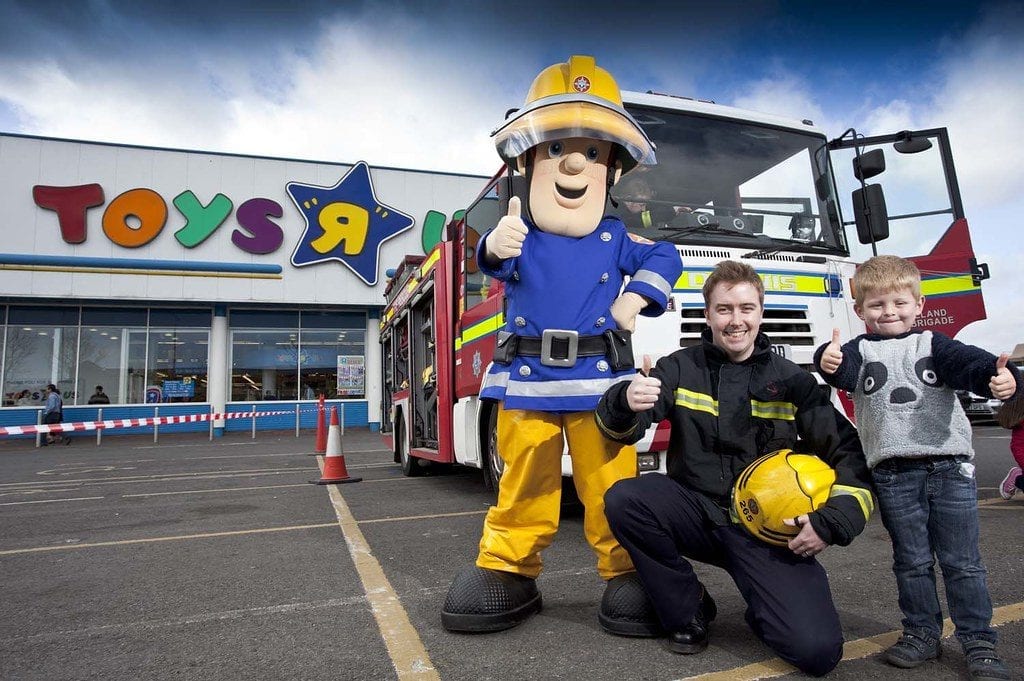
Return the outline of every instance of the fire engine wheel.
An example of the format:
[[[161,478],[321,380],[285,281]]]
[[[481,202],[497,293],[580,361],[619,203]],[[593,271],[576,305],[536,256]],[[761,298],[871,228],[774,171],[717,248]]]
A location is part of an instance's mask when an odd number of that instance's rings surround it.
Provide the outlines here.
[[[406,439],[404,424],[400,422],[396,424],[395,435],[395,445],[397,449],[402,471],[405,476],[413,477],[421,475],[424,470],[418,458],[410,455],[408,443]]]
[[[486,466],[486,478],[487,486],[496,492],[502,475],[504,470],[504,463],[498,452],[497,419],[497,414],[498,410],[496,408],[491,410],[488,421],[486,452],[487,457]]]

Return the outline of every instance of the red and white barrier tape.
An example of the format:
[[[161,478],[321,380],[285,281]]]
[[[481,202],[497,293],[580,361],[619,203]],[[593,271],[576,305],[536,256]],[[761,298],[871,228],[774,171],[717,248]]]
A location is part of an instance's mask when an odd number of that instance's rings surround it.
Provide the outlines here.
[[[134,427],[182,423],[190,423],[224,419],[238,419],[289,414],[294,415],[295,410],[283,410],[279,411],[214,413],[205,413],[174,416],[107,420],[99,421],[76,422],[0,427],[0,436],[30,434],[93,431],[103,429]]]

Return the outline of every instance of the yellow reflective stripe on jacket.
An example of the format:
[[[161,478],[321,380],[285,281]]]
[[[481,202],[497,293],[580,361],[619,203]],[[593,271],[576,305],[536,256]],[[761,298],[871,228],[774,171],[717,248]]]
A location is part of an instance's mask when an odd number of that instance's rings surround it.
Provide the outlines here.
[[[790,402],[764,402],[751,399],[751,415],[760,418],[795,421],[796,408],[794,404]]]
[[[847,495],[852,496],[858,501],[865,519],[869,519],[874,507],[871,493],[866,489],[858,487],[839,485],[833,485],[832,489],[830,493],[829,498]]]
[[[709,395],[699,393],[681,388],[677,388],[675,394],[676,398],[675,405],[697,411],[705,412],[718,417],[718,402]]]

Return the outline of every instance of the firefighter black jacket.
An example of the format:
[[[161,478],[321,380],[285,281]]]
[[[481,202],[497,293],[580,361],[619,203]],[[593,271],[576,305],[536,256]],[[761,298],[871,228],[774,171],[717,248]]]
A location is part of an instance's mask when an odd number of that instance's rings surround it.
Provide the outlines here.
[[[837,478],[826,504],[810,515],[811,524],[821,539],[830,544],[848,545],[863,529],[873,507],[870,475],[856,430],[844,416],[836,410],[811,374],[771,351],[768,337],[760,332],[751,358],[735,364],[712,342],[710,330],[704,330],[701,345],[679,350],[659,360],[650,375],[661,380],[661,395],[654,408],[638,414],[629,409],[626,396],[629,381],[617,382],[603,395],[594,417],[607,437],[625,443],[639,442],[650,425],[668,417],[672,426],[666,465],[668,476],[701,494],[710,520],[719,525],[729,522],[728,510],[733,482],[746,466],[760,456],[783,448],[817,455],[835,469]]]

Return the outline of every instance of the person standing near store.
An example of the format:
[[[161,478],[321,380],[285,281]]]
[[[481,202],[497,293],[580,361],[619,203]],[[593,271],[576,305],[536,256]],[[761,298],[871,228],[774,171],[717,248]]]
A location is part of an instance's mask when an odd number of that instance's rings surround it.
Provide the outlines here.
[[[95,389],[95,393],[89,397],[88,402],[89,405],[100,404],[110,404],[110,400],[104,391],[102,385],[97,385]]]
[[[63,418],[62,408],[63,404],[62,398],[55,384],[50,383],[47,387],[47,393],[46,402],[43,413],[43,424],[57,424],[61,422]],[[70,439],[60,434],[47,433],[43,446],[62,442],[65,444],[70,444]]]

